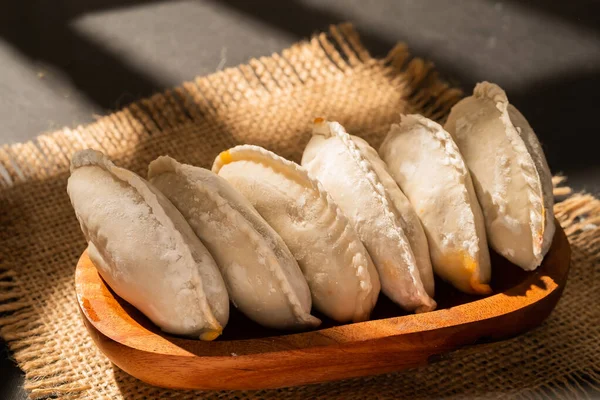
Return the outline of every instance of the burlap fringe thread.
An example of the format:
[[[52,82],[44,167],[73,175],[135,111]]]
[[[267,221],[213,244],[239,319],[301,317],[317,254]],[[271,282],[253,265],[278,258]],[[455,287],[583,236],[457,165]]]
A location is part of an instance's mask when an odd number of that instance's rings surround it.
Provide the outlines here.
[[[248,64],[218,72],[140,101],[88,125],[44,135],[25,143],[3,146],[0,153],[0,336],[7,341],[16,361],[26,374],[25,388],[32,398],[115,398],[194,398],[201,396],[208,398],[364,398],[376,395],[380,398],[435,396],[495,397],[507,393],[529,399],[579,396],[600,387],[599,346],[581,369],[556,366],[559,373],[550,377],[537,375],[526,387],[520,382],[501,381],[505,386],[488,386],[471,381],[482,376],[458,376],[447,373],[465,366],[474,358],[486,357],[482,348],[460,350],[437,365],[404,373],[272,391],[244,392],[212,392],[168,391],[148,386],[115,369],[110,376],[110,364],[98,352],[79,321],[73,296],[72,269],[83,247],[79,237],[59,255],[52,247],[73,236],[78,228],[64,197],[70,157],[77,150],[90,147],[102,150],[122,165],[142,173],[148,162],[159,153],[181,154],[185,161],[206,165],[215,152],[242,139],[241,135],[224,140],[209,133],[223,128],[218,121],[235,118],[227,128],[234,132],[262,123],[260,111],[282,101],[291,103],[290,119],[295,107],[303,110],[303,100],[318,102],[318,98],[301,96],[312,91],[327,96],[327,89],[348,83],[348,90],[363,90],[389,87],[402,94],[404,112],[418,112],[435,120],[442,120],[463,93],[439,80],[432,64],[411,56],[404,44],[398,44],[384,60],[372,59],[350,24],[342,24],[273,56],[250,60]],[[555,196],[571,196],[555,205],[555,214],[565,230],[574,249],[573,264],[584,263],[591,271],[590,307],[598,307],[596,279],[600,249],[600,201],[587,194],[571,194],[570,189],[558,186],[564,178],[555,177]],[[266,143],[257,127],[258,134],[243,139],[271,147],[288,157],[298,160],[304,139],[278,137],[284,144]],[[184,137],[201,135],[210,150],[186,161],[185,140],[181,146],[172,145],[172,131]],[[369,131],[371,126],[325,102],[326,107],[310,109],[336,118],[336,114],[355,131]],[[376,142],[399,110],[382,114],[381,129],[369,139]],[[75,226],[72,233],[56,232],[55,238],[41,228],[49,224]],[[425,379],[434,382],[434,388],[412,386],[425,373],[435,373],[437,367],[438,373]],[[32,271],[47,273],[51,288],[37,286],[39,279]],[[591,324],[591,332],[585,332],[592,341],[600,340],[600,331]],[[67,301],[52,309],[54,299],[67,297]],[[378,102],[373,99],[372,118],[377,118]],[[50,209],[38,214],[33,212],[37,206]],[[359,78],[367,81],[367,86],[359,86]],[[70,269],[68,274],[60,274],[60,268]],[[281,124],[272,129],[286,129]],[[443,363],[453,363],[450,370]],[[132,150],[141,147],[136,156]],[[572,274],[580,272],[574,266]]]

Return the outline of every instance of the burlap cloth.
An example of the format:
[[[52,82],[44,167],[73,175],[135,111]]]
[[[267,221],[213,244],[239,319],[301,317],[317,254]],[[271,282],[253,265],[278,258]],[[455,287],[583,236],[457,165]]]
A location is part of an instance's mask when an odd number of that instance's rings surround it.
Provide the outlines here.
[[[15,359],[26,375],[25,388],[33,398],[48,397],[149,399],[154,398],[265,399],[356,398],[493,397],[504,395],[532,398],[571,397],[600,388],[600,301],[599,286],[600,202],[590,195],[576,194],[557,204],[554,211],[568,235],[573,251],[572,268],[567,288],[555,311],[539,329],[504,342],[457,351],[430,366],[387,375],[286,389],[245,392],[168,391],[147,385],[116,368],[96,348],[79,318],[74,289],[74,266],[86,246],[65,191],[70,156],[76,150],[90,147],[100,149],[121,165],[144,175],[149,161],[166,153],[183,162],[208,167],[220,151],[241,142],[261,145],[297,161],[309,137],[309,122],[319,115],[341,122],[351,132],[363,136],[376,147],[391,123],[397,121],[399,112],[418,112],[440,121],[462,94],[438,79],[431,64],[410,56],[404,44],[396,46],[384,60],[371,58],[350,25],[342,25],[272,56],[202,78],[144,100],[88,125],[44,135],[30,142],[2,147],[0,154],[0,335],[8,343]],[[562,187],[555,194],[569,196],[569,189]]]

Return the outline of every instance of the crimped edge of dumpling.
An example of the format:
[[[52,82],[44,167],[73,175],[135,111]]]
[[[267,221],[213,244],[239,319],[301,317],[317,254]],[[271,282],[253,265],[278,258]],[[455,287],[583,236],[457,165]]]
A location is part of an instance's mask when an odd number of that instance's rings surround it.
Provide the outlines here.
[[[413,126],[420,126],[430,132],[432,137],[440,143],[442,149],[450,158],[450,164],[457,172],[464,188],[463,193],[463,202],[470,205],[472,201],[469,196],[467,185],[471,180],[470,174],[456,144],[449,133],[439,124],[419,114],[401,114],[401,122],[398,124],[392,124],[387,136],[380,148],[380,152],[387,147],[394,136],[404,134],[413,129]],[[474,270],[472,275],[469,280],[472,291],[479,294],[490,294],[492,290],[489,284],[481,282],[481,267],[477,262],[477,269],[470,266],[477,259],[476,254],[470,254],[468,249],[464,249],[469,256],[470,260],[466,263],[465,268]],[[489,250],[486,248],[481,250],[478,239],[476,245],[478,252]],[[471,207],[469,207],[472,216],[475,230],[475,216]]]
[[[501,114],[500,119],[505,127],[505,131],[517,157],[525,180],[531,193],[527,196],[533,210],[529,213],[533,247],[534,263],[528,266],[521,266],[527,270],[533,270],[540,265],[551,244],[554,233],[554,226],[553,211],[550,206],[553,201],[551,188],[544,189],[544,185],[540,175],[542,171],[551,177],[550,171],[544,171],[545,167],[537,165],[532,155],[533,150],[529,147],[527,142],[522,136],[521,128],[515,126],[510,117],[509,106],[518,112],[509,102],[506,92],[499,86],[493,83],[485,81],[477,84],[473,91],[473,97],[480,99],[485,99],[493,101],[496,107]],[[550,212],[546,209],[550,207]]]
[[[192,256],[192,252],[182,234],[175,226],[172,220],[166,213],[158,200],[157,195],[148,187],[148,183],[136,174],[126,169],[115,166],[113,162],[101,152],[93,149],[79,150],[73,155],[70,166],[71,173],[78,168],[89,166],[100,167],[127,184],[137,191],[140,196],[145,200],[159,222],[173,232],[173,236],[180,244],[184,248],[188,250],[186,256],[190,258],[189,266],[196,264]],[[212,341],[221,335],[223,328],[214,315],[210,306],[202,285],[202,278],[198,272],[195,275],[199,282],[201,290],[195,292],[199,295],[200,305],[207,319],[206,321],[211,330],[200,333],[200,340]]]
[[[410,129],[415,125],[421,126],[431,133],[433,138],[440,142],[445,152],[451,159],[451,164],[454,168],[464,180],[470,179],[470,174],[462,156],[456,144],[449,133],[439,124],[419,114],[401,114],[400,117],[401,122],[398,124],[392,124],[386,137],[380,148],[387,147],[390,139],[395,135],[402,134]],[[465,201],[469,199],[465,197]]]
[[[376,149],[371,146],[362,138],[355,137],[354,141],[360,149],[375,171],[384,187],[388,196],[398,213],[397,217],[404,231],[417,262],[421,280],[427,292],[431,298],[435,298],[435,286],[430,256],[429,246],[424,229],[415,209],[390,173],[387,165],[378,153]],[[422,240],[425,243],[424,254],[420,254],[426,259],[418,262],[418,250],[414,247],[420,247],[417,242]],[[423,274],[424,271],[431,275],[431,290],[428,290]],[[403,209],[404,206],[408,206],[408,209]],[[379,170],[381,166],[381,175]],[[406,202],[406,204],[400,204]]]
[[[418,313],[432,311],[437,307],[437,303],[428,295],[420,278],[420,273],[412,249],[404,231],[401,226],[397,221],[395,215],[391,209],[392,204],[387,195],[385,188],[371,164],[354,142],[351,135],[347,133],[344,127],[337,122],[326,121],[324,118],[315,118],[313,125],[313,135],[320,135],[326,138],[337,137],[345,147],[349,154],[363,172],[365,177],[371,185],[384,210],[384,214],[392,223],[398,236],[398,241],[403,251],[411,257],[410,274],[414,285],[420,293],[422,305],[414,311]]]
[[[272,152],[259,146],[253,145],[240,145],[222,152],[216,157],[212,167],[212,171],[217,174],[223,166],[236,161],[254,161],[266,165],[304,187],[314,191],[327,207],[348,229],[351,225],[347,218],[322,186],[319,181],[311,177],[309,173],[303,167]],[[375,288],[373,284],[374,279],[378,281],[378,277],[371,277],[368,271],[368,264],[357,263],[354,256],[352,265],[356,272],[356,275],[359,279],[359,291],[363,296],[361,300],[367,298]],[[370,312],[366,315],[357,310],[353,319],[356,322],[368,319]],[[357,237],[355,240],[363,246]],[[369,256],[365,248],[365,255]]]
[[[267,257],[269,270],[280,284],[280,288],[288,300],[294,315],[300,322],[307,326],[312,327],[318,326],[321,322],[318,318],[310,315],[309,311],[304,311],[299,299],[284,274],[279,267],[279,261],[271,249],[266,242],[265,238],[256,231],[251,222],[229,204],[230,199],[224,197],[218,192],[204,188],[199,180],[194,180],[185,169],[209,174],[213,175],[212,178],[217,179],[224,185],[229,185],[229,183],[214,173],[208,170],[186,164],[183,164],[168,156],[160,156],[149,164],[148,171],[148,178],[150,179],[164,173],[174,173],[183,177],[205,196],[219,206],[219,208],[238,230],[243,229],[247,230],[249,240],[253,241],[254,245],[265,253],[272,256]],[[252,211],[258,215],[255,210],[251,209],[250,212]],[[293,255],[289,255],[293,260]]]

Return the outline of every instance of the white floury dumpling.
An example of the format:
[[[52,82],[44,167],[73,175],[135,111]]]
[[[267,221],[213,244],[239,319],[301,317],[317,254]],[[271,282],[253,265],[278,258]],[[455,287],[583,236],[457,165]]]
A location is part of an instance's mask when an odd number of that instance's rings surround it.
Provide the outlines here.
[[[312,137],[303,154],[302,164],[312,176],[318,179],[350,221],[370,254],[379,273],[382,290],[388,297],[408,311],[424,312],[433,310],[437,305],[432,297],[434,287],[430,261],[425,251],[427,247],[426,240],[419,223],[414,224],[415,219],[410,216],[410,208],[400,190],[388,174],[383,163],[378,162],[376,152],[362,139],[349,135],[339,123],[322,121],[319,117],[315,122]],[[412,239],[416,244],[411,248]],[[403,213],[409,216],[405,220]]]
[[[505,92],[495,84],[484,82],[476,85],[473,95],[460,101],[452,109],[445,127],[455,140],[472,174],[475,187],[485,218],[488,236],[491,247],[510,261],[526,270],[532,270],[539,266],[550,246],[555,232],[551,174],[541,147],[533,130],[521,113],[509,103]]]
[[[380,157],[375,149],[362,139],[357,137],[353,137],[354,142],[371,165],[398,213],[398,220],[407,238],[418,268],[421,280],[426,291],[430,297],[434,298],[434,279],[428,244],[426,235],[422,225],[412,205],[388,171],[387,166]]]
[[[100,152],[93,150],[83,150],[73,156],[67,190],[82,230],[88,242],[88,255],[102,277],[117,294],[137,308],[162,329],[169,333],[198,337],[203,340],[212,340],[219,336],[229,317],[229,300],[224,282],[213,259],[180,213],[157,189],[137,175],[125,169],[117,167]]]
[[[188,221],[195,232],[213,255],[225,281],[233,304],[248,317],[264,326],[282,329],[295,329],[320,325],[320,320],[310,315],[311,305],[311,295],[305,279],[296,261],[284,242],[245,198],[226,181],[209,170],[179,163],[172,158],[162,156],[149,165],[149,180],[170,199]]]
[[[488,284],[491,277],[491,270],[482,211],[478,203],[469,173],[456,145],[449,134],[438,124],[424,117],[417,115],[402,116],[401,124],[392,126],[380,149],[379,153],[388,166],[391,174],[414,207],[423,224],[428,238],[433,268],[438,275],[466,293],[486,294],[492,292]]]
[[[310,177],[304,168],[258,146],[242,145],[223,152],[215,160],[213,171],[224,178],[247,198],[265,219],[281,236],[298,262],[310,287],[315,307],[326,315],[339,322],[367,320],[377,300],[380,289],[378,274],[365,248],[347,219],[333,201],[314,179]]]

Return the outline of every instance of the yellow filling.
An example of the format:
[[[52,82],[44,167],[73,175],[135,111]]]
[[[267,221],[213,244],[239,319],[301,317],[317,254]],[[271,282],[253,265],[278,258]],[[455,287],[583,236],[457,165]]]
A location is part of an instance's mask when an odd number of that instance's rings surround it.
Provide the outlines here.
[[[491,287],[487,284],[482,283],[478,281],[476,277],[473,275],[470,280],[470,284],[473,291],[477,294],[485,295],[490,293],[491,295],[492,291]]]
[[[216,339],[217,337],[221,335],[222,331],[223,330],[209,330],[211,331],[207,331],[200,334],[200,340],[205,341],[212,341]]]
[[[546,211],[545,207],[542,207],[542,230],[538,232],[538,234],[540,237],[540,242],[544,241],[543,240],[543,233],[545,229],[546,217]]]
[[[542,207],[542,220],[541,224],[542,226],[541,230],[535,231],[537,232],[531,232],[535,235],[533,238],[533,242],[534,252],[539,251],[543,245],[544,238],[544,234],[546,222],[546,211],[545,207]]]
[[[324,122],[324,118],[318,117],[314,119],[314,124],[319,124]]]
[[[544,224],[546,217],[546,211],[545,207],[542,207],[542,220]]]
[[[233,160],[232,156],[229,150],[227,150],[220,153],[219,156],[220,159],[223,164],[228,164],[232,162]]]
[[[458,252],[446,255],[443,259],[443,263],[450,266],[459,264],[458,265],[462,266],[462,270],[456,271],[465,277],[459,280],[463,282],[468,282],[467,285],[461,284],[463,290],[470,293],[481,294],[490,294],[492,291],[491,287],[487,284],[480,282],[478,274],[478,264],[476,260],[472,258],[469,254],[463,251],[458,251]]]

